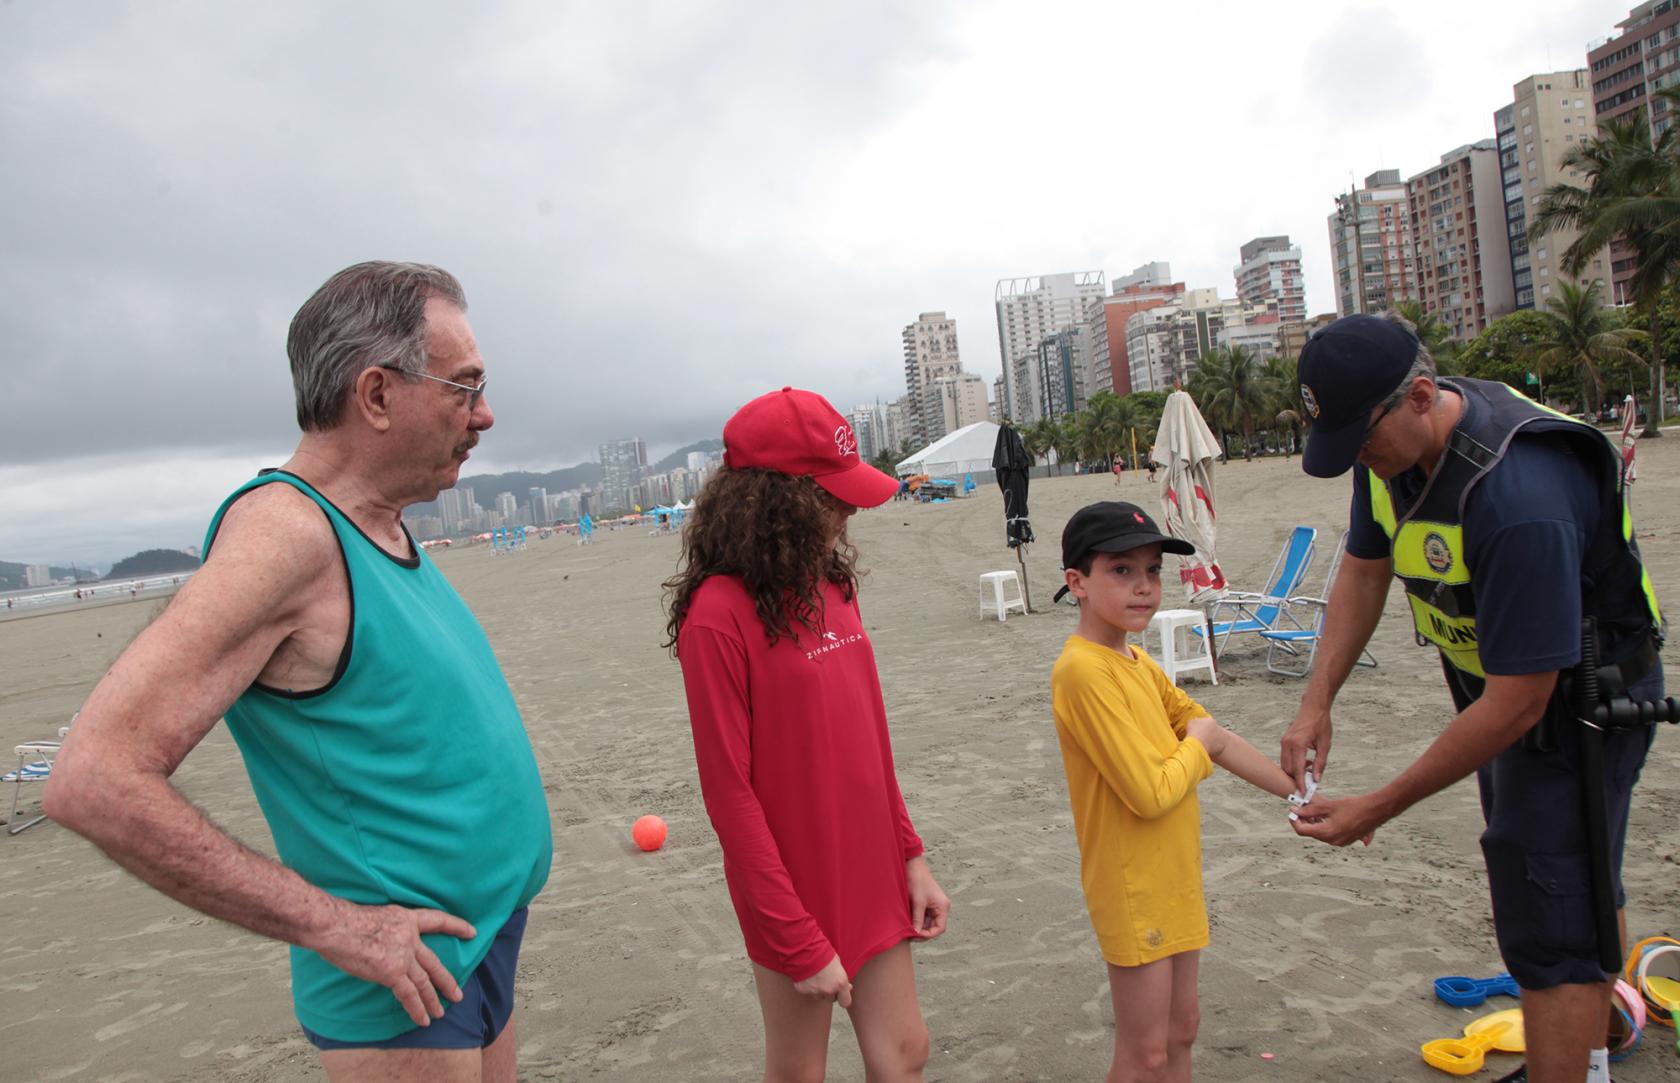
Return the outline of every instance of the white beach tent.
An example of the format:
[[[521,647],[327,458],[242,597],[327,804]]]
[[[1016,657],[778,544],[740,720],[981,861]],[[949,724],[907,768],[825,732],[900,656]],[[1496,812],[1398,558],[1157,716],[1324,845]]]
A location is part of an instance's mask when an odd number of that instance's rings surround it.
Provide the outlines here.
[[[983,421],[955,430],[896,464],[895,471],[898,476],[921,474],[940,477],[961,478],[964,474],[990,472],[999,426],[991,421]]]

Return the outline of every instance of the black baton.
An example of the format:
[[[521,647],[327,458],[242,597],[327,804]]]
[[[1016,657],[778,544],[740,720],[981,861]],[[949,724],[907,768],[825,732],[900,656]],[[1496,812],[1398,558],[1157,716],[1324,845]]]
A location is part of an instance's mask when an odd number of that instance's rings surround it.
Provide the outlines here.
[[[1582,650],[1574,684],[1574,707],[1580,727],[1580,771],[1591,882],[1591,893],[1600,967],[1607,975],[1619,972],[1622,964],[1611,862],[1604,763],[1604,730],[1598,718],[1600,689],[1598,669],[1598,643],[1595,620],[1588,618],[1582,622]]]

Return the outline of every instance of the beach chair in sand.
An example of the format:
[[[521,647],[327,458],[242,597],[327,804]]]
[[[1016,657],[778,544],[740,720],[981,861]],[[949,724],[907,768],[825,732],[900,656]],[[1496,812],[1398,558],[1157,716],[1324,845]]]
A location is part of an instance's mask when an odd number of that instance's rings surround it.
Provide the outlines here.
[[[50,775],[54,760],[71,726],[67,725],[59,729],[59,739],[25,742],[15,746],[14,751],[18,758],[17,769],[0,776],[0,783],[10,783],[12,787],[11,809],[7,823],[8,835],[16,835],[47,818],[44,813],[20,824],[18,811],[24,785],[28,783],[44,782]]]
[[[1316,646],[1321,636],[1328,602],[1346,546],[1348,534],[1344,532],[1341,536],[1328,568],[1320,596],[1292,596],[1286,600],[1286,622],[1289,626],[1259,631],[1259,635],[1268,641],[1267,668],[1272,672],[1289,676],[1305,676],[1310,672],[1316,656]],[[1367,647],[1357,661],[1357,665],[1375,668],[1378,663]]]
[[[1313,560],[1317,529],[1306,526],[1295,526],[1277,559],[1262,592],[1228,591],[1210,605],[1207,628],[1191,628],[1197,636],[1210,636],[1215,660],[1221,655],[1232,635],[1263,632],[1282,627],[1299,627],[1288,607],[1288,599],[1299,591]]]

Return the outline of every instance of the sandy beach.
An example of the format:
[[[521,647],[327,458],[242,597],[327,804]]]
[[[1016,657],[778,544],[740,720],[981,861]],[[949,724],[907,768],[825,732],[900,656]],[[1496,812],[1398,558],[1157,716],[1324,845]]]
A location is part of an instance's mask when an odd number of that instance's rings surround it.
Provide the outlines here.
[[[677,537],[601,531],[590,548],[558,536],[502,558],[481,547],[437,556],[487,629],[520,704],[547,783],[556,843],[554,875],[533,907],[520,968],[518,1020],[522,1077],[540,1080],[724,1080],[758,1078],[760,1023],[750,975],[697,784],[678,667],[663,649],[660,584],[677,558]],[[931,1042],[930,1081],[1095,1080],[1106,1068],[1112,1029],[1106,978],[1081,899],[1074,834],[1049,705],[1048,670],[1077,619],[1072,606],[1053,606],[1062,523],[1081,504],[1118,495],[1156,509],[1155,489],[1139,476],[1035,480],[1030,511],[1040,542],[1027,555],[1035,614],[1000,623],[977,614],[977,575],[1011,566],[996,487],[949,505],[889,504],[852,520],[866,569],[860,603],[880,662],[901,784],[936,875],[954,900],[949,934],[915,951]],[[1197,1078],[1218,1081],[1443,1080],[1417,1054],[1423,1040],[1453,1035],[1487,1009],[1454,1010],[1433,999],[1432,977],[1499,971],[1477,835],[1482,824],[1473,780],[1456,784],[1380,831],[1373,847],[1336,850],[1293,836],[1276,800],[1221,773],[1202,785],[1205,875],[1214,942],[1203,956]],[[290,1011],[285,947],[191,912],[136,881],[79,838],[50,821],[0,843],[0,1077],[9,1080],[308,1080],[324,1078]],[[0,750],[57,733],[116,654],[166,603],[141,600],[0,620]],[[1359,792],[1383,783],[1419,753],[1450,715],[1434,651],[1416,647],[1397,589],[1372,648],[1381,666],[1356,671],[1341,699],[1327,790]],[[1321,558],[1307,581],[1315,591],[1346,517],[1349,482],[1308,480],[1293,461],[1218,466],[1219,559],[1235,586],[1258,588],[1293,524],[1318,527]],[[1680,733],[1664,728],[1636,793],[1625,867],[1630,935],[1680,934]],[[1272,754],[1304,683],[1268,674],[1258,638],[1230,647],[1217,686],[1185,682],[1213,714]],[[1661,599],[1680,607],[1680,433],[1640,444],[1635,521]],[[219,726],[175,776],[182,791],[248,845],[273,852],[234,746]],[[1674,1031],[1652,1026],[1642,1049],[1613,1071],[1621,1083],[1675,1079]],[[829,1078],[863,1079],[850,1027],[837,1012]],[[643,855],[630,843],[630,822],[651,811],[671,825],[666,849]],[[1509,1069],[1516,1058],[1496,1053],[1483,1080]],[[461,771],[485,769],[462,748]]]

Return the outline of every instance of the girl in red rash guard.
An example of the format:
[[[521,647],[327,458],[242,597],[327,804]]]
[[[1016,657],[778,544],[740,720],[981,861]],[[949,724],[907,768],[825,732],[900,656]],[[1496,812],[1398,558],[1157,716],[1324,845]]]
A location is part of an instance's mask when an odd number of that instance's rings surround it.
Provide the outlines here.
[[[855,550],[846,539],[846,521],[858,508],[880,505],[897,492],[897,481],[861,461],[851,426],[819,395],[786,387],[742,406],[724,428],[724,466],[706,483],[683,535],[683,562],[666,586],[670,600],[668,635],[682,668],[704,801],[721,844],[725,875],[753,969],[766,1033],[765,1080],[821,1078],[825,1067],[833,1003],[849,1010],[870,1080],[921,1080],[929,1040],[918,1002],[908,940],[938,937],[945,929],[950,903],[930,872],[897,784],[875,658],[856,604]]]

